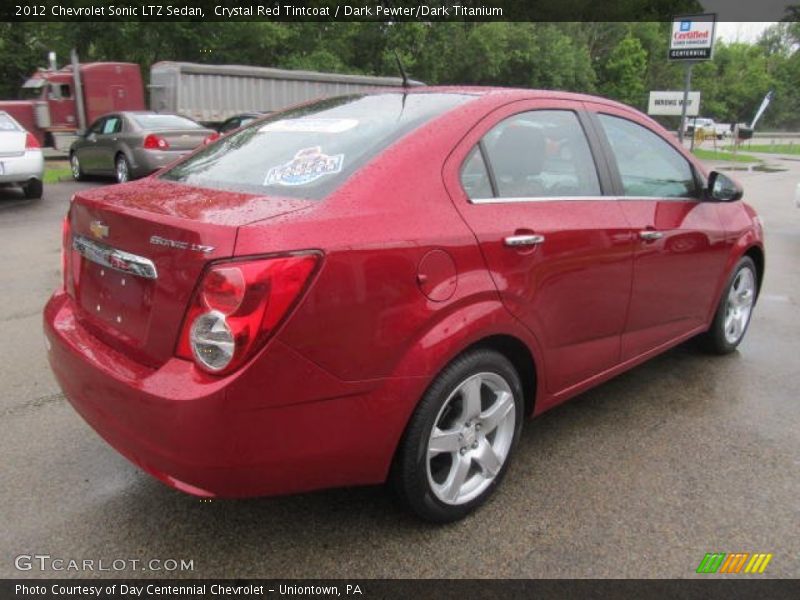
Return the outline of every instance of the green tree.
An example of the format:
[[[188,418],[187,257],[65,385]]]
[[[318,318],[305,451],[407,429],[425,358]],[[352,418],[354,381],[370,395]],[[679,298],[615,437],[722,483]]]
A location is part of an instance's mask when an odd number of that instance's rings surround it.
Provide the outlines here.
[[[772,102],[762,118],[761,127],[796,129],[800,126],[800,91],[797,84],[800,79],[800,52],[796,49],[800,39],[800,30],[795,23],[782,22],[767,28],[763,33],[757,44],[765,55],[768,73],[771,77],[775,94]]]
[[[613,22],[352,22],[323,23],[230,21],[226,22],[169,22],[107,21],[100,22],[0,23],[0,97],[16,98],[25,79],[38,67],[46,65],[48,50],[57,52],[60,65],[67,63],[70,49],[76,47],[83,61],[115,60],[139,63],[146,81],[153,62],[175,60],[221,64],[239,64],[374,75],[398,75],[395,52],[399,55],[410,76],[430,84],[477,84],[597,92],[643,109],[648,91],[682,89],[683,65],[666,60],[670,26],[669,21]],[[767,90],[775,89],[775,100],[764,116],[763,127],[800,127],[800,27],[796,21],[800,11],[795,5],[787,11],[787,21],[770,27],[756,44],[718,44],[713,60],[695,65],[692,88],[702,92],[702,113],[721,121],[749,121]]]
[[[713,61],[708,61],[695,66],[693,76],[693,89],[701,91],[701,109],[704,116],[709,116],[720,122],[749,122],[767,91],[774,85],[774,78],[768,73],[766,56],[760,47],[744,43],[727,44],[721,41],[716,44]]]
[[[641,108],[645,100],[645,90],[648,56],[639,39],[628,33],[611,52],[602,70],[604,80],[601,89],[605,95],[635,107]]]

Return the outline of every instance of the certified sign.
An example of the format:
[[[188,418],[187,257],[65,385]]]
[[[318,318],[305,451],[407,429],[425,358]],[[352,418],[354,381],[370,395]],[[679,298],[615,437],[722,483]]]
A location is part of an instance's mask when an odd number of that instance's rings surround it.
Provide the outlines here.
[[[698,15],[677,17],[673,20],[669,51],[669,60],[690,60],[694,61],[711,59],[712,55],[715,30],[715,14]]]
[[[665,115],[680,116],[682,113],[683,97],[683,91],[651,91],[649,97],[648,110],[648,114],[653,115]],[[697,116],[699,113],[700,97],[700,92],[689,92],[687,102],[686,116]]]

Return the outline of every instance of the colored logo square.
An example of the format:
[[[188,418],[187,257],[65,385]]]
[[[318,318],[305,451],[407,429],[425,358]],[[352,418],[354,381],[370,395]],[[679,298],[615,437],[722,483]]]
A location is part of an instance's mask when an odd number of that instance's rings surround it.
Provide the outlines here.
[[[680,22],[680,30],[681,32],[688,31],[691,29],[691,21],[689,20],[685,20]]]

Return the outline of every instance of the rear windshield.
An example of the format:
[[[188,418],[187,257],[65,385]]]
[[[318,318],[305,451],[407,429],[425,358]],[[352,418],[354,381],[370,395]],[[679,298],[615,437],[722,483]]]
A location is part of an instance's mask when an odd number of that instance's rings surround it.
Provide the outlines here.
[[[269,194],[307,199],[320,199],[331,193],[355,171],[395,141],[427,121],[460,105],[474,96],[448,93],[423,93],[405,94],[397,92],[371,95],[356,95],[331,98],[272,115],[234,132],[195,154],[162,175],[164,179],[200,186],[260,194]]]
[[[5,131],[18,131],[20,130],[18,126],[15,121],[10,118],[8,114],[4,113],[0,113],[0,132]]]
[[[133,120],[143,129],[148,130],[181,129],[199,129],[203,127],[195,122],[189,119],[175,115],[149,114],[137,114],[132,116]]]

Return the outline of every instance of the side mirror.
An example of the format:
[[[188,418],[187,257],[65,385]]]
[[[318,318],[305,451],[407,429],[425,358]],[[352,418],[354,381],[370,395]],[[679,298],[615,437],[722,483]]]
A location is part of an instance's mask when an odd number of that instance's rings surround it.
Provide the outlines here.
[[[738,183],[728,176],[717,171],[712,171],[709,176],[706,194],[709,199],[723,202],[734,201],[741,199],[743,195],[743,190]]]

